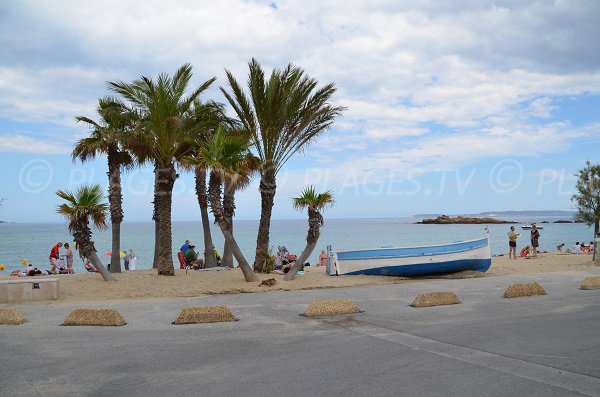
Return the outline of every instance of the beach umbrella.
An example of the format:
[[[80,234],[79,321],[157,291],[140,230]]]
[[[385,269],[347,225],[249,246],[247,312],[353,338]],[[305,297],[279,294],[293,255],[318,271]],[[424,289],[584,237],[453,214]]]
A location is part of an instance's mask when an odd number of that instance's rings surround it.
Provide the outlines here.
[[[5,269],[5,265],[4,264],[0,264],[0,271],[6,270]]]
[[[126,255],[127,254],[123,251],[120,251],[120,257],[125,257]],[[110,251],[106,253],[105,256],[112,256],[112,251]]]

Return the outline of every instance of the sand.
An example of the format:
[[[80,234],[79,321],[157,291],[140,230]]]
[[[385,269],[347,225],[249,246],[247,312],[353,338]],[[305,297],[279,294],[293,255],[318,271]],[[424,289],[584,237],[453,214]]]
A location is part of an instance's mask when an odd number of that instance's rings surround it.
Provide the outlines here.
[[[174,277],[158,276],[155,270],[140,270],[114,274],[116,282],[104,282],[98,273],[80,273],[72,275],[63,275],[51,276],[60,278],[59,299],[55,303],[77,303],[89,301],[123,300],[173,297],[191,297],[212,294],[226,294],[264,292],[276,290],[291,290],[344,287],[384,284],[407,283],[418,282],[423,279],[411,279],[381,276],[349,276],[333,277],[326,274],[324,268],[306,267],[304,275],[298,275],[293,281],[284,281],[283,275],[273,274],[258,274],[261,281],[275,277],[276,283],[272,286],[259,286],[260,282],[245,282],[242,272],[238,269],[215,271],[190,271],[186,274],[184,270],[176,269]],[[589,255],[542,254],[535,259],[522,259],[510,260],[506,257],[494,257],[490,268],[483,277],[492,277],[501,275],[567,271],[597,268]],[[463,278],[482,276],[480,273],[467,272],[463,274],[453,275],[449,278]],[[8,275],[0,278],[7,279]]]

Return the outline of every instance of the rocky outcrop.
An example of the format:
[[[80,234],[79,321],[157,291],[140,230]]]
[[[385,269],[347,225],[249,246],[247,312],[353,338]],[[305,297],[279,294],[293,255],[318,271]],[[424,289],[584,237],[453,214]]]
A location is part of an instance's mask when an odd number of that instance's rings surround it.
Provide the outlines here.
[[[485,217],[480,218],[478,217],[466,217],[462,216],[450,217],[446,215],[441,215],[434,219],[425,219],[416,223],[421,224],[501,224],[516,223],[516,222],[500,220],[495,218]]]

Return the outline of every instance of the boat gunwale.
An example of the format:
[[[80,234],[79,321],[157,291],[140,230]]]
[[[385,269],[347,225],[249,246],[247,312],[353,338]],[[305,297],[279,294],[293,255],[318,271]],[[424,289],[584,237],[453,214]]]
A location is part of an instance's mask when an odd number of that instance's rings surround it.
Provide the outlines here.
[[[336,255],[339,253],[347,253],[367,251],[382,250],[388,250],[409,249],[428,248],[450,246],[457,245],[467,243],[475,242],[484,240],[488,240],[487,244],[484,246],[489,246],[489,240],[489,236],[486,237],[449,243],[433,245],[419,246],[390,247],[374,248],[370,248],[353,250],[339,251],[335,251]],[[463,251],[474,250],[472,249],[467,249]],[[478,247],[474,249],[482,248],[483,247]],[[410,255],[413,256],[418,256],[416,255]],[[426,256],[424,255],[418,255],[421,256]],[[455,252],[460,252],[459,250]]]

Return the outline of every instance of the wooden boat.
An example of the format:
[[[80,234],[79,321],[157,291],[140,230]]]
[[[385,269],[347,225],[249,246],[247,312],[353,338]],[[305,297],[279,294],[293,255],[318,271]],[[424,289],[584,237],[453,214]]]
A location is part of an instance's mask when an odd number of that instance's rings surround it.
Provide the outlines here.
[[[532,227],[532,225],[522,225],[521,228],[525,230],[530,230]],[[540,226],[536,225],[536,228],[539,230],[543,229],[543,226]]]
[[[333,252],[330,245],[328,249],[327,274],[332,275],[383,275],[408,277],[450,273],[468,270],[483,272],[487,271],[491,264],[491,251],[489,243],[489,235],[486,231],[485,238],[439,245],[415,247],[404,247],[382,248]]]

